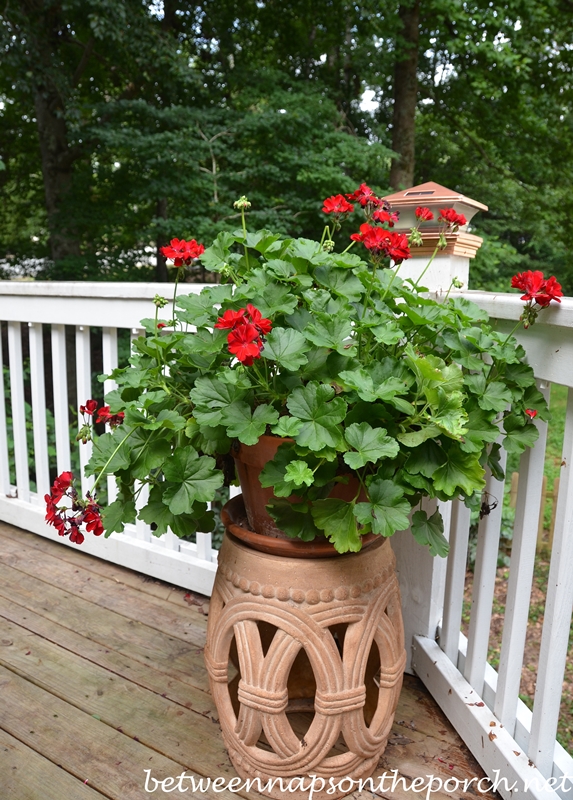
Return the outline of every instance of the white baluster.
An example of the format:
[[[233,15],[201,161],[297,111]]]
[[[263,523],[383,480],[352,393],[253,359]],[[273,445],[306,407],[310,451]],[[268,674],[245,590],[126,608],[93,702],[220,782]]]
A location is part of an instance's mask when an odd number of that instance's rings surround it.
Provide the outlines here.
[[[36,480],[36,489],[39,499],[49,492],[50,486],[47,428],[46,417],[46,402],[44,372],[43,325],[36,323],[29,323],[30,367],[34,449]]]
[[[91,382],[91,364],[90,331],[89,326],[77,326],[76,331],[76,378],[78,405],[78,415],[80,406],[91,398],[92,389]],[[79,442],[82,494],[84,495],[91,490],[94,482],[94,476],[86,477],[84,473],[85,466],[91,456],[92,450],[92,442],[83,443]],[[82,424],[81,414],[78,419],[80,428]]]
[[[563,678],[567,656],[573,601],[573,581],[571,575],[573,560],[573,390],[569,388],[559,492],[541,644],[528,755],[544,777],[551,777],[555,740],[561,699]]]
[[[458,662],[458,653],[460,632],[462,616],[470,523],[470,511],[460,499],[452,503],[452,510],[450,540],[450,551],[448,557],[444,603],[444,613],[440,637],[440,646],[448,656],[455,666]]]
[[[57,473],[71,470],[70,436],[69,405],[67,371],[66,338],[66,330],[64,325],[52,324],[51,329],[52,362],[53,391],[57,464]]]
[[[512,544],[511,557],[497,688],[494,711],[497,716],[513,736],[515,730],[520,681],[526,637],[537,540],[537,534],[541,504],[541,494],[547,433],[547,424],[539,420],[537,426],[541,434],[533,449],[527,449],[521,457],[519,471],[519,485]],[[549,389],[546,384],[542,390],[548,400]]]
[[[481,519],[478,529],[478,542],[474,572],[471,613],[468,640],[468,647],[464,670],[464,677],[481,697],[483,693],[495,583],[503,503],[504,483],[495,479],[488,471],[485,489],[489,496],[486,501],[491,497],[497,501],[497,507]],[[505,470],[506,450],[501,450],[501,466]]]
[[[18,498],[25,502],[30,502],[28,453],[25,410],[21,326],[20,322],[8,322],[8,338],[10,369],[10,391],[13,428],[14,449]]]
[[[118,365],[117,328],[104,327],[102,335],[103,367],[103,371],[105,375],[109,375]],[[112,476],[107,476],[108,503],[114,502],[117,497],[117,490],[116,479]],[[104,396],[118,387],[114,380],[108,379],[104,381]],[[109,426],[106,426],[106,430],[110,430]]]
[[[2,332],[0,327],[0,492],[7,496],[11,496],[11,486],[9,466],[7,427],[6,419],[5,396],[4,365],[2,339]]]

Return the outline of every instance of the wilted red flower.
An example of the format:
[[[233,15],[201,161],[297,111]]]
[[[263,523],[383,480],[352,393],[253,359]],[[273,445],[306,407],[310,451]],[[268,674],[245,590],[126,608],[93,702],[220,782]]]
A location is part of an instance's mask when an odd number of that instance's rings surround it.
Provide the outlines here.
[[[355,241],[361,241],[367,248],[373,252],[378,253],[390,258],[397,264],[399,264],[411,257],[407,237],[403,234],[387,230],[365,223],[360,226],[360,234],[352,234],[350,238]]]
[[[538,414],[537,410],[529,409],[525,409],[525,414],[531,418],[532,419],[534,419],[537,415]]]
[[[91,399],[86,401],[85,405],[81,405],[79,409],[80,413],[89,415],[89,416],[93,415],[97,408],[98,403],[95,399]]]
[[[335,214],[342,214],[352,212],[354,209],[353,205],[346,200],[343,195],[339,194],[325,199],[322,210],[326,214],[334,213]]]
[[[440,216],[438,219],[439,222],[445,222],[454,227],[457,226],[461,226],[466,225],[467,221],[464,215],[458,213],[452,208],[445,209],[440,209]]]
[[[379,209],[372,214],[372,218],[377,221],[381,223],[387,223],[389,227],[393,227],[395,223],[399,220],[399,212],[390,212],[384,209]]]
[[[513,276],[511,284],[513,288],[517,288],[525,292],[520,298],[527,302],[534,302],[542,307],[546,307],[550,304],[551,300],[561,301],[563,294],[561,286],[553,275],[546,280],[542,272],[538,270],[536,271],[527,271]]]
[[[86,530],[98,536],[104,533],[104,529],[99,506],[89,494],[85,499],[79,497],[73,485],[73,476],[71,472],[63,472],[54,482],[50,494],[45,495],[46,509],[45,521],[57,529],[59,536],[65,536],[69,534],[71,541],[79,545],[86,539],[80,529],[81,524],[86,524]],[[68,503],[58,507],[57,503],[65,495],[68,499]]]
[[[418,220],[423,221],[430,221],[434,219],[434,214],[429,208],[420,206],[415,209],[415,215]]]
[[[125,414],[124,412],[119,412],[112,414],[109,406],[104,406],[97,411],[98,415],[96,419],[96,423],[102,423],[100,422],[108,423],[113,428],[122,424],[124,420]]]
[[[176,239],[170,240],[170,245],[161,248],[161,253],[168,259],[173,260],[176,267],[180,267],[189,264],[203,253],[205,249],[203,244],[199,244],[195,239],[189,241]]]

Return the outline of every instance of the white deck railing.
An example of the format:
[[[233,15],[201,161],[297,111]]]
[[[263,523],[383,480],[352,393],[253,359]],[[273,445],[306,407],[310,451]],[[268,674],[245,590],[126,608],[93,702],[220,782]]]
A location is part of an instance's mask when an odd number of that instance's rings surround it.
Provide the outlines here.
[[[405,532],[392,539],[399,565],[407,641],[413,643],[411,663],[491,778],[505,779],[497,788],[506,799],[516,794],[510,788],[515,782],[520,798],[573,798],[573,760],[555,741],[573,600],[573,391],[569,391],[562,471],[533,713],[518,699],[534,565],[547,425],[536,421],[541,434],[535,448],[522,456],[499,673],[486,663],[501,523],[501,504],[480,522],[468,638],[460,634],[470,517],[463,504],[443,508],[450,527],[451,552],[447,561],[432,558]],[[93,395],[97,371],[109,372],[118,362],[118,346],[140,333],[139,320],[153,316],[153,297],[173,290],[164,284],[32,283],[0,283],[1,362],[10,369],[0,371],[0,516],[2,520],[74,547],[45,524],[43,499],[54,473],[71,468],[70,411]],[[176,584],[210,595],[217,559],[209,534],[197,534],[197,545],[181,541],[171,534],[156,539],[147,526],[139,523],[105,540],[87,536],[81,550]],[[573,299],[566,297],[561,305],[545,309],[532,329],[517,332],[544,393],[548,396],[551,382],[573,388]],[[497,320],[501,331],[509,331],[524,307],[517,295],[465,292]],[[490,477],[487,490],[501,501],[504,487]],[[89,446],[78,445],[82,465],[86,462]],[[198,292],[201,285],[181,285],[180,292]],[[53,412],[53,425],[47,426],[46,408]],[[544,780],[553,778],[558,793]]]
[[[170,298],[174,285],[159,284],[0,282],[0,321],[3,329],[0,344],[0,379],[4,380],[0,392],[0,519],[68,545],[75,547],[44,522],[45,506],[43,499],[55,475],[49,471],[49,454],[55,447],[57,474],[72,466],[72,447],[77,447],[82,470],[89,457],[90,444],[71,444],[70,425],[80,404],[91,398],[98,386],[97,372],[109,373],[118,363],[118,343],[142,335],[140,320],[154,315],[153,297],[157,294]],[[169,582],[207,594],[211,593],[218,555],[211,545],[211,534],[197,534],[195,543],[182,541],[170,533],[156,538],[148,525],[139,521],[134,525],[128,525],[124,534],[112,534],[108,539],[87,537],[81,550]],[[180,294],[201,291],[202,284],[181,284],[178,290]],[[47,431],[46,408],[53,413],[53,430]],[[10,412],[12,442],[7,427],[7,404]],[[91,482],[82,475],[82,489],[86,490]],[[35,477],[35,492],[30,489],[31,475]],[[50,378],[51,391],[46,392],[46,378]],[[106,392],[114,387],[109,380],[104,387]],[[51,368],[44,362],[47,355]],[[29,433],[33,425],[33,441]]]

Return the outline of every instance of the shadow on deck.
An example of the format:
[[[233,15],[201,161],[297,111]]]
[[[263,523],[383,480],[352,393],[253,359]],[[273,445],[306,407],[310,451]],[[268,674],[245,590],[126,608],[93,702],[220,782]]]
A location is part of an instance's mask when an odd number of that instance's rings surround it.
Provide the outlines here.
[[[256,792],[193,791],[189,780],[182,784],[188,791],[146,791],[146,771],[157,780],[181,775],[230,779],[236,776],[223,745],[215,708],[210,697],[203,655],[209,599],[168,585],[12,527],[0,524],[0,797],[4,800],[138,800],[149,797],[261,798]],[[462,783],[485,775],[418,679],[407,675],[386,753],[381,758],[376,776],[386,772],[385,786],[395,791],[357,791],[349,797],[364,800],[380,796],[398,800],[426,796],[405,790],[403,781],[432,775],[444,781],[451,778],[452,791],[437,791],[432,798],[484,797],[474,782],[465,793]]]

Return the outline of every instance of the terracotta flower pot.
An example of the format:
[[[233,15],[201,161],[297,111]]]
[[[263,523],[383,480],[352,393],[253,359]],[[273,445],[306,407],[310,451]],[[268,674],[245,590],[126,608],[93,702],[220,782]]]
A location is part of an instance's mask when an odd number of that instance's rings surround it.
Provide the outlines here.
[[[277,450],[281,445],[293,441],[285,438],[263,435],[255,445],[249,446],[239,443],[233,453],[243,497],[244,504],[249,528],[256,533],[267,536],[292,541],[289,537],[277,527],[275,522],[264,507],[274,498],[273,487],[263,488],[259,480],[260,473],[266,464],[275,457]],[[329,496],[335,498],[349,500],[356,496],[358,488],[358,480],[351,475],[347,484],[339,483],[335,485]],[[296,503],[299,498],[292,494],[289,500]]]

